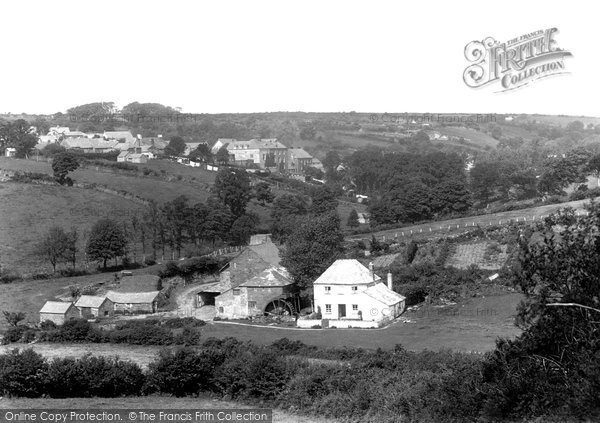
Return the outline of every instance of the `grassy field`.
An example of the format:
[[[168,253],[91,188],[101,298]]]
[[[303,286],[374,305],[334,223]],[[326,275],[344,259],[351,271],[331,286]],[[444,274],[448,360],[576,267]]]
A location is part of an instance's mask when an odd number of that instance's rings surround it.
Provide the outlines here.
[[[502,268],[508,257],[506,251],[507,245],[498,246],[498,250],[493,254],[488,254],[486,258],[486,252],[490,247],[491,242],[486,241],[466,244],[459,244],[455,246],[455,250],[445,263],[446,265],[462,269],[466,269],[475,264],[479,269],[492,270],[496,270]]]
[[[17,398],[19,399],[0,398],[0,409],[63,409],[67,410],[74,409],[82,409],[86,410],[99,409],[103,410],[114,409],[156,409],[160,410],[177,409],[204,410],[208,409],[229,410],[233,409],[264,408],[259,404],[249,404],[199,397],[178,398],[162,396],[149,396],[144,397],[96,398],[80,398],[58,399],[43,398],[33,399]],[[335,421],[329,418],[325,419],[312,416],[299,416],[274,408],[272,418],[273,423],[323,423]],[[174,422],[180,420],[168,420]]]
[[[22,272],[43,271],[51,271],[51,265],[32,255],[36,244],[51,226],[58,225],[68,230],[74,227],[81,233],[89,230],[98,219],[108,217],[123,219],[135,210],[139,209],[140,205],[121,197],[90,190],[55,186],[45,186],[15,183],[1,183],[0,188],[0,261],[4,267]],[[83,254],[78,259],[83,262]]]
[[[471,142],[479,145],[483,147],[487,146],[492,147],[496,147],[498,141],[489,135],[483,132],[468,128],[454,127],[444,127],[439,129],[439,133],[450,136],[462,137]]]

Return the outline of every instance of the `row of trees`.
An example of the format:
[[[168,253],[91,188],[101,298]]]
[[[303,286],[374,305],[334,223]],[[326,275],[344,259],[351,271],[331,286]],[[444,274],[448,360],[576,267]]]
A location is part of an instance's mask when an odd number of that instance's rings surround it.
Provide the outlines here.
[[[5,149],[9,147],[16,149],[16,157],[20,158],[24,158],[37,143],[37,136],[31,129],[31,125],[26,120],[20,119],[10,122],[0,122],[0,152],[4,153]]]

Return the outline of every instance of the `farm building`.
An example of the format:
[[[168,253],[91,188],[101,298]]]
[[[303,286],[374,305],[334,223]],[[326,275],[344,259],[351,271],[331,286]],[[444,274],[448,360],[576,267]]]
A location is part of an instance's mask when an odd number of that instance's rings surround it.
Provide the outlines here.
[[[197,294],[198,305],[214,304],[216,308],[216,316],[222,318],[243,318],[270,313],[292,314],[297,306],[295,302],[295,286],[286,269],[280,265],[279,250],[267,234],[252,237],[250,244],[237,256],[229,262],[225,269],[221,271],[218,283]]]
[[[40,322],[51,321],[58,325],[62,325],[67,321],[75,319],[80,317],[79,309],[70,302],[54,301],[47,301],[40,311]]]
[[[387,287],[382,280],[372,269],[368,269],[355,259],[342,259],[334,262],[314,283],[314,309],[322,314],[322,326],[349,327],[377,327],[396,318],[404,311],[406,298],[392,290],[392,276],[388,273]]]
[[[76,301],[75,305],[79,310],[80,313],[83,318],[104,317],[109,317],[114,315],[114,304],[110,299],[100,296],[83,295]]]
[[[16,149],[11,147],[7,147],[5,150],[5,157],[15,157],[16,155]]]
[[[122,292],[108,291],[106,296],[114,305],[114,313],[129,314],[143,314],[156,312],[158,305],[158,298],[161,291],[141,292]]]

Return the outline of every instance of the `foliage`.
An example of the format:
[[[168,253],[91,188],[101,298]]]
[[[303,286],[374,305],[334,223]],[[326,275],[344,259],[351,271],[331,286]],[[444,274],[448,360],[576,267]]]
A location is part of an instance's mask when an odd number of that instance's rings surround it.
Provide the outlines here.
[[[303,219],[298,227],[287,240],[282,255],[282,265],[286,267],[300,287],[309,287],[315,279],[327,269],[339,256],[343,239],[338,215],[334,212],[320,216]]]
[[[265,182],[260,182],[255,185],[254,189],[256,198],[262,205],[273,202],[274,196],[271,190],[270,185]]]
[[[165,154],[171,155],[173,156],[177,156],[181,155],[184,151],[186,147],[185,141],[182,137],[178,136],[174,136],[170,139],[169,143],[165,148]]]
[[[41,257],[49,261],[53,268],[55,273],[57,264],[71,257],[77,252],[72,250],[77,248],[72,238],[60,227],[54,226],[49,229],[47,234],[41,239],[36,247],[36,253]]]
[[[0,395],[11,397],[27,397],[29,398],[38,397],[44,393],[45,378],[45,374],[47,370],[47,364],[41,355],[30,349],[21,351],[15,349],[0,355]]]
[[[101,219],[92,227],[86,249],[88,256],[93,260],[102,260],[104,269],[107,267],[107,260],[125,255],[127,240],[119,224],[110,219]]]
[[[250,198],[251,193],[248,174],[243,169],[223,169],[218,172],[215,181],[213,191],[216,195],[224,204],[228,206],[231,212],[235,217],[239,217],[245,213],[246,206]]]
[[[351,228],[355,228],[359,226],[358,214],[356,210],[357,209],[352,208],[350,212],[347,220],[346,225]]]
[[[30,130],[30,124],[21,118],[12,122],[0,123],[0,149],[3,153],[6,147],[11,147],[16,149],[16,158],[24,158],[37,143],[37,137]]]
[[[15,312],[3,311],[3,315],[5,319],[9,325],[10,326],[17,327],[18,323],[24,320],[26,316],[27,315],[23,312]]]
[[[73,181],[67,176],[68,173],[74,171],[79,167],[79,163],[75,155],[70,152],[65,152],[59,153],[54,157],[52,164],[52,168],[54,173],[54,177],[57,182],[62,185],[72,185]]]

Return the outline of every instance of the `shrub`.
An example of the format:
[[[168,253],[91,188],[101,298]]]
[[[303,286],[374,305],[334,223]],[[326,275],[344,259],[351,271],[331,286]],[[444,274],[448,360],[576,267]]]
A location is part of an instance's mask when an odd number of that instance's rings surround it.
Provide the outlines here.
[[[47,364],[41,355],[30,349],[21,351],[15,349],[7,353],[0,355],[0,393],[2,396],[17,397],[25,397],[32,398],[41,396],[44,392],[44,387],[46,378]]]
[[[200,391],[209,390],[212,386],[212,379],[216,368],[215,364],[220,364],[214,362],[209,355],[196,353],[193,349],[180,348],[174,351],[163,350],[159,354],[159,358],[149,365],[147,385],[145,389],[150,392],[156,391],[164,393],[172,394],[176,396],[197,395]]]
[[[98,357],[88,355],[76,360],[70,358],[56,359],[49,365],[47,380],[47,391],[50,396],[58,398],[79,397],[114,397],[140,394],[145,381],[144,375],[139,366],[133,363],[122,361],[116,358]]]
[[[47,330],[56,329],[57,327],[57,326],[53,321],[49,320],[44,320],[46,321],[41,322],[40,326],[42,330]]]
[[[23,335],[28,328],[25,326],[20,325],[16,326],[12,326],[7,329],[2,340],[4,344],[12,343],[20,341]]]
[[[22,276],[16,272],[4,269],[0,269],[0,283],[5,284],[12,283],[16,281],[22,280]]]
[[[64,323],[59,330],[60,338],[64,341],[68,342],[73,341],[85,341],[91,333],[93,329],[91,325],[87,320],[83,319],[74,319]]]

